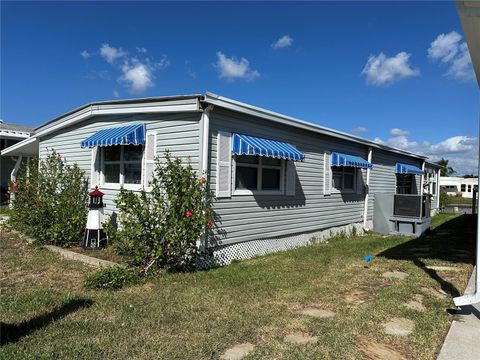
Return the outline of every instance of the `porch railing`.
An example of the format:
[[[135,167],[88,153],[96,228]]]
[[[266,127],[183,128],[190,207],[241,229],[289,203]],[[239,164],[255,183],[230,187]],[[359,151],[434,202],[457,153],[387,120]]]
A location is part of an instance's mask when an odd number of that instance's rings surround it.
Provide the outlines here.
[[[407,217],[412,217],[419,218],[430,217],[430,199],[429,195],[425,195],[421,196],[420,195],[400,194],[396,194],[394,197],[394,216]]]

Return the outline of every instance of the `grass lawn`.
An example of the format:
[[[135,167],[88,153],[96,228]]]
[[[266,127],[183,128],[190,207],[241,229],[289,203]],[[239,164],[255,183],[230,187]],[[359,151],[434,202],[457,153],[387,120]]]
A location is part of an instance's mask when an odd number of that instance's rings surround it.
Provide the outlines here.
[[[256,346],[245,359],[351,359],[374,358],[369,346],[373,344],[383,344],[411,359],[434,359],[452,318],[445,310],[453,305],[451,298],[464,290],[472,268],[474,245],[475,221],[473,216],[439,215],[433,219],[434,231],[423,239],[373,234],[359,237],[333,239],[329,242],[235,263],[223,268],[188,274],[172,274],[115,292],[83,290],[82,286],[85,276],[94,270],[76,262],[64,260],[49,251],[28,245],[9,233],[2,233],[0,254],[1,282],[0,308],[3,336],[9,333],[9,342],[0,349],[0,359],[52,358],[68,359],[218,359],[224,351],[235,344],[248,342]],[[409,319],[414,322],[414,331],[406,337],[386,335],[382,323],[398,317]],[[296,332],[317,336],[318,342],[300,345],[284,341],[285,336]],[[336,315],[329,318],[314,318],[294,312],[309,307],[334,311]],[[402,271],[410,275],[404,279],[388,279],[381,276],[384,271]],[[401,306],[415,298],[426,307],[424,312]],[[457,271],[436,271],[425,267],[431,265],[453,265]],[[364,255],[373,255],[369,268],[364,268]],[[447,291],[449,295],[442,298],[439,289]]]
[[[472,206],[472,201],[474,201],[470,198],[465,198],[456,196],[454,197],[449,197],[448,205],[452,206],[453,205],[468,205]]]

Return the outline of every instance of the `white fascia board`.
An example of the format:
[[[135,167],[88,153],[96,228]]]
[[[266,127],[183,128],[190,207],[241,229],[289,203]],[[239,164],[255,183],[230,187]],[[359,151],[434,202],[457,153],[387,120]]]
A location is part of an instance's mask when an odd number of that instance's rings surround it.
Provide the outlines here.
[[[190,112],[201,111],[198,99],[196,99],[190,103],[183,103],[183,104],[168,102],[169,101],[153,104],[149,103],[143,104],[131,104],[99,105],[92,105],[59,119],[53,123],[45,126],[44,128],[40,127],[35,134],[36,137],[42,137],[66,127],[70,126],[94,116],[101,115],[120,115],[136,113],[159,113],[182,112]]]
[[[427,157],[399,149],[380,144],[369,140],[360,138],[353,135],[311,123],[302,120],[277,113],[233,100],[211,93],[206,93],[205,98],[205,102],[214,105],[242,113],[262,118],[286,125],[334,137],[387,151],[404,155],[420,159],[427,159]]]
[[[19,153],[23,153],[21,149],[29,145],[38,141],[39,140],[35,137],[30,137],[32,138],[25,139],[1,151],[0,154],[2,156],[10,155],[15,156]]]
[[[10,130],[0,130],[0,138],[17,139],[22,139],[29,138],[31,133],[25,132]]]

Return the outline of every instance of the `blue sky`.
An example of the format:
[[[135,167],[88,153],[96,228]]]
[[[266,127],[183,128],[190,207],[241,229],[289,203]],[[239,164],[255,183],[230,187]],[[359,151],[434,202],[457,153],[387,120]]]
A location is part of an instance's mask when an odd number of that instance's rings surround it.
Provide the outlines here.
[[[475,172],[478,141],[479,90],[467,61],[462,29],[453,2],[425,3],[411,2],[319,3],[199,3],[55,2],[49,3],[1,2],[1,101],[0,116],[5,122],[28,125],[37,125],[88,102],[107,99],[212,92],[333,128],[429,155],[435,158],[446,155],[460,173]]]

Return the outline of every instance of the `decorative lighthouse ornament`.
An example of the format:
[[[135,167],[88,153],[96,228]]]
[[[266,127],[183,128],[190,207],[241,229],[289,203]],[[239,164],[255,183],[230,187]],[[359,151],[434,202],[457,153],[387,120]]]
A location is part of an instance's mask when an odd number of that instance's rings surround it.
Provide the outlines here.
[[[83,243],[83,248],[88,249],[93,249],[107,246],[106,245],[107,240],[103,230],[102,223],[104,222],[103,201],[103,193],[98,189],[97,185],[94,190],[89,193],[90,200],[88,205],[89,209],[86,228]]]

